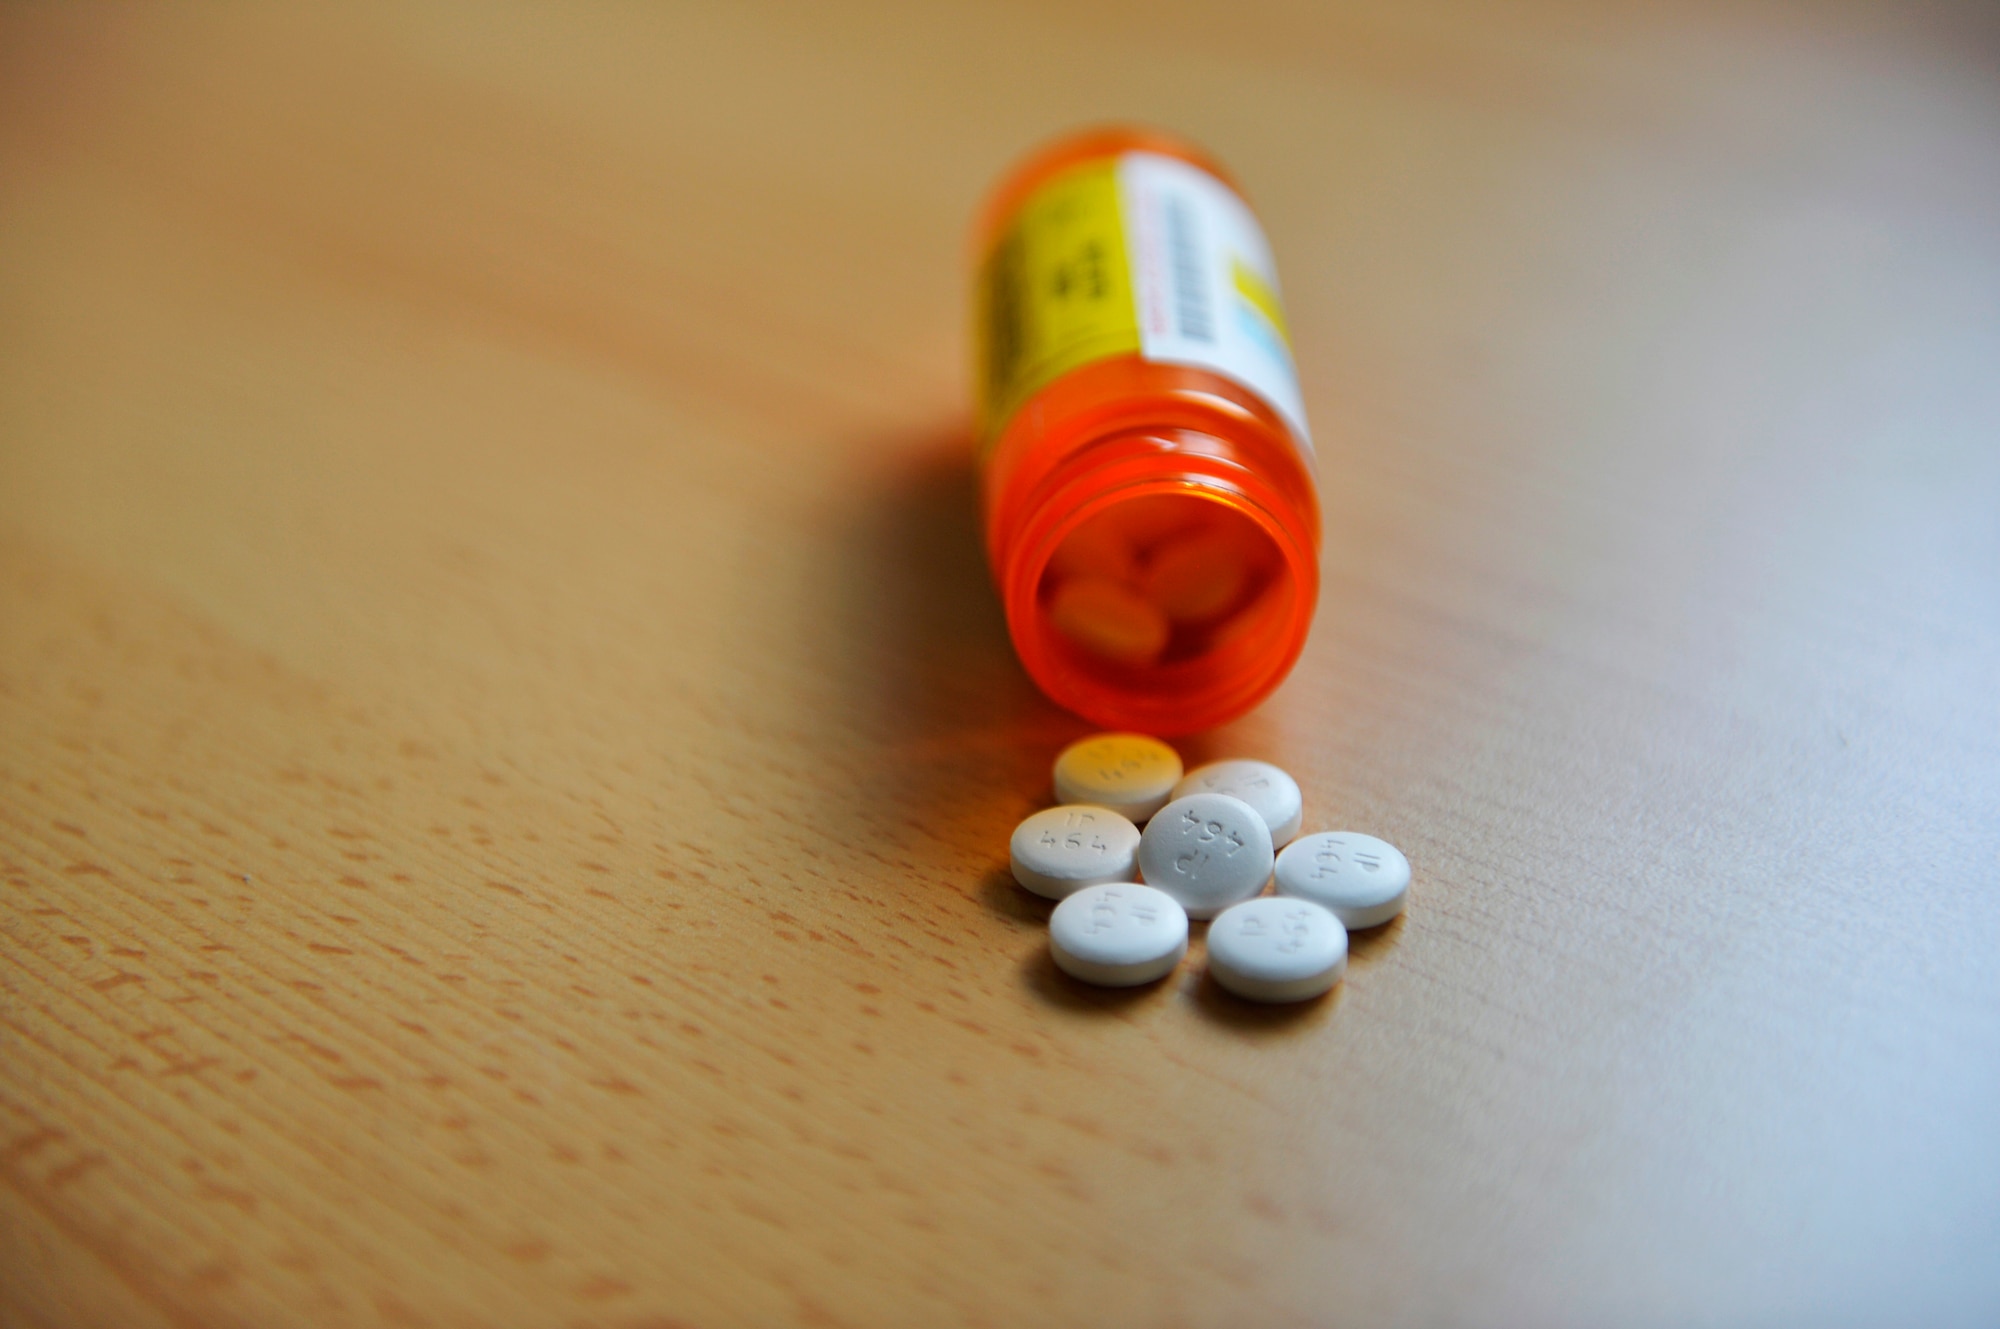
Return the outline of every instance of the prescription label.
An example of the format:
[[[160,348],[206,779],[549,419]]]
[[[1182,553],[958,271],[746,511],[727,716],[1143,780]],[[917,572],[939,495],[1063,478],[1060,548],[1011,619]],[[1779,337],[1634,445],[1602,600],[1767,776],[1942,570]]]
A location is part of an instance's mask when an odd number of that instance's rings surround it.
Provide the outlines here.
[[[1251,211],[1227,185],[1199,168],[1170,156],[1139,152],[1074,168],[1052,179],[1027,199],[988,257],[980,285],[982,424],[989,443],[1021,404],[1060,375],[1099,358],[1136,352],[1149,360],[1201,368],[1229,377],[1263,397],[1309,450],[1310,440],[1270,249]]]
[[[1130,277],[1120,207],[1117,159],[1107,159],[1065,171],[1029,196],[988,257],[981,281],[982,426],[990,440],[1024,400],[1059,376],[1096,359],[1139,351],[1142,345]]]

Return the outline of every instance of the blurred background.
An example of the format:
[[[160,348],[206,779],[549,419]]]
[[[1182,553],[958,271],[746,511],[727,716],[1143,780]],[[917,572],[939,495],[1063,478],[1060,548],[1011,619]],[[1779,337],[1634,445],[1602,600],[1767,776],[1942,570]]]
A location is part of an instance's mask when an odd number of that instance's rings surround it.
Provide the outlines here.
[[[2000,1304],[2000,374],[2000,11],[1987,4],[382,4],[331,7],[11,5],[0,11],[0,772],[8,962],[0,993],[0,1318],[25,1324],[1416,1323],[1992,1324]],[[1339,1000],[1287,1021],[1248,1014],[1196,984],[1110,1004],[1059,981],[998,850],[1080,723],[1040,699],[1014,662],[978,549],[970,441],[968,228],[985,188],[1043,137],[1105,119],[1154,123],[1203,143],[1241,177],[1276,250],[1322,471],[1325,593],[1306,659],[1265,707],[1188,754],[1270,756],[1300,777],[1311,823],[1347,821],[1398,842],[1418,870],[1408,923],[1363,949]]]

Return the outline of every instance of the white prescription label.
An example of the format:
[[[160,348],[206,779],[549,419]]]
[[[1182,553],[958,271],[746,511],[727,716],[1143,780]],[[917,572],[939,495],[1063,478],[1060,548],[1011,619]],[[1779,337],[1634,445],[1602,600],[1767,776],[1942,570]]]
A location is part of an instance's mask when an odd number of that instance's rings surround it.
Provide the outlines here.
[[[1256,218],[1231,189],[1205,171],[1169,156],[1137,151],[1118,158],[1118,189],[1142,352],[1147,359],[1205,369],[1236,380],[1266,399],[1310,453],[1311,443],[1270,250]]]

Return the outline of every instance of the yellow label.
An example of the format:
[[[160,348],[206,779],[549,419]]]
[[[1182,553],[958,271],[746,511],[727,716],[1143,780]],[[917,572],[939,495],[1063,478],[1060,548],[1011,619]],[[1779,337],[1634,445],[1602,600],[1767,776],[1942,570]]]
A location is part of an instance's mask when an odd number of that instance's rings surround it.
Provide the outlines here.
[[[1028,197],[988,257],[980,281],[981,427],[989,445],[1021,403],[1055,378],[1092,360],[1142,349],[1122,221],[1116,162],[1106,160],[1078,166],[1047,182]]]

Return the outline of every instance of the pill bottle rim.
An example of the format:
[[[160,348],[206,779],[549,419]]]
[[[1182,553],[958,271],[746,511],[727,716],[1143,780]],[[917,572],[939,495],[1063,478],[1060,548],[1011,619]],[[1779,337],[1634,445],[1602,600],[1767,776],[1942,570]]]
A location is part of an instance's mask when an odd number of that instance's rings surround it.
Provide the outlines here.
[[[1134,457],[1102,456],[1108,449],[1083,448],[1051,476],[995,565],[1008,625],[1021,660],[1035,682],[1053,700],[1092,721],[1111,727],[1168,736],[1197,732],[1241,715],[1262,700],[1288,675],[1304,648],[1318,595],[1318,559],[1315,544],[1277,515],[1278,497],[1253,472],[1221,457],[1165,451]],[[1269,540],[1282,565],[1291,600],[1269,613],[1268,642],[1257,652],[1243,647],[1244,668],[1217,672],[1211,683],[1185,692],[1129,691],[1064,665],[1068,655],[1041,601],[1040,588],[1047,565],[1065,538],[1094,517],[1121,503],[1167,494],[1216,503],[1244,517]]]

